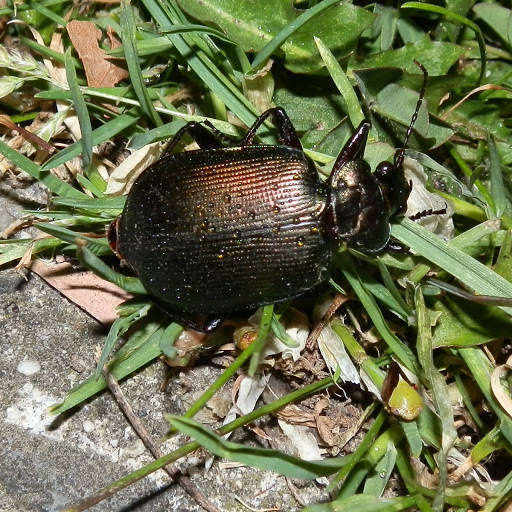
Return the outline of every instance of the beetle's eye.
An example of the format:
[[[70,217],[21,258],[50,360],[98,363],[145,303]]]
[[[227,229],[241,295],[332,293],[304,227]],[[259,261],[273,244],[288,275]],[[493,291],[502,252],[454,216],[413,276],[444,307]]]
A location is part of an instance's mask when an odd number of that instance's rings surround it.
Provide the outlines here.
[[[110,247],[114,254],[118,255],[118,238],[117,234],[118,232],[119,216],[112,222],[111,222],[107,230],[107,239]]]

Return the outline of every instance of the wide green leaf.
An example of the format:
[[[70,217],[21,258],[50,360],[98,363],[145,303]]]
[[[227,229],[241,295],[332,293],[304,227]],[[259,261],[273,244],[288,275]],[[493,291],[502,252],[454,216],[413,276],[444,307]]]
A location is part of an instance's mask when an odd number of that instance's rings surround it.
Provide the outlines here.
[[[300,12],[287,0],[267,0],[263,2],[255,2],[248,0],[179,0],[180,6],[190,15],[203,22],[213,23],[224,31],[229,38],[238,44],[246,51],[259,51],[287,25],[299,16]],[[307,73],[317,71],[323,66],[312,37],[321,33],[323,42],[338,57],[348,55],[355,47],[359,35],[372,23],[374,15],[366,10],[349,3],[341,3],[323,11],[299,28],[280,46],[285,58],[285,66],[294,72]]]
[[[432,41],[429,36],[425,36],[421,41],[407,44],[399,49],[387,50],[365,58],[362,62],[358,62],[354,57],[350,60],[350,66],[355,69],[386,67],[398,67],[410,73],[418,73],[419,71],[413,60],[417,60],[423,64],[431,77],[445,75],[448,71],[464,53],[464,48],[452,43],[436,41]]]

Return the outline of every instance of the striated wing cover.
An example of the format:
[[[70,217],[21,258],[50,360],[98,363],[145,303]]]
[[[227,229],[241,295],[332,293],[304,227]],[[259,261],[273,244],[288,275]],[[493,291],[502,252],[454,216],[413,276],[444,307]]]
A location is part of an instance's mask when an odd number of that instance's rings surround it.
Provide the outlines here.
[[[152,165],[138,178],[129,195],[119,226],[119,250],[123,257],[134,269],[145,286],[152,294],[181,311],[213,314],[230,312],[287,299],[305,292],[323,279],[323,273],[332,253],[322,233],[321,218],[326,194],[314,167],[301,152],[292,148],[277,146],[249,146],[244,148],[230,148],[190,151],[169,156]]]

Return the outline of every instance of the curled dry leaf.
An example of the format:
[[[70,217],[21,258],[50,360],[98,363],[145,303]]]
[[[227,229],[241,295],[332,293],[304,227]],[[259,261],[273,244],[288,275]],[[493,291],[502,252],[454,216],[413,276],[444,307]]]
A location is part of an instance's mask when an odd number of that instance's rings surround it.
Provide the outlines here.
[[[302,409],[296,405],[292,404],[289,404],[276,412],[276,416],[290,424],[302,425],[310,427],[315,428],[317,423],[316,419],[315,414],[309,411]]]
[[[145,169],[159,158],[161,151],[159,143],[153,143],[135,151],[126,158],[110,175],[107,182],[106,194],[116,196],[127,194],[137,178]]]
[[[502,379],[504,379],[508,371],[512,370],[512,356],[510,356],[505,364],[497,366],[493,371],[491,377],[491,388],[496,399],[508,415],[512,418],[512,398],[510,392],[510,390],[506,389],[502,383]]]
[[[113,87],[120,81],[128,77],[128,72],[123,68],[107,60],[107,53],[99,47],[98,41],[101,37],[102,33],[93,22],[73,20],[66,25],[67,31],[72,42],[82,61],[85,71],[88,85],[91,87]]]

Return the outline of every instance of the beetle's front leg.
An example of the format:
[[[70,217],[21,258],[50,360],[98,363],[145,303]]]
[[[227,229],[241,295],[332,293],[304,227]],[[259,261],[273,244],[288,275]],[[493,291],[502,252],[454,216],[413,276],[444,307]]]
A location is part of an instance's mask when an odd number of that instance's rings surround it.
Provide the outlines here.
[[[302,150],[302,147],[298,136],[289,118],[284,109],[280,107],[276,107],[268,110],[263,113],[259,117],[254,123],[244,138],[241,143],[242,147],[252,144],[257,130],[268,117],[271,117],[273,124],[279,129],[279,140],[280,144]]]
[[[167,144],[160,158],[170,155],[176,146],[186,134],[189,134],[200,147],[202,149],[213,149],[223,147],[222,144],[214,134],[213,134],[206,128],[198,122],[189,122],[179,130],[171,141]]]

